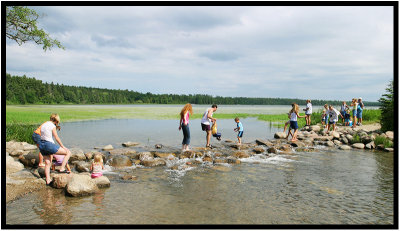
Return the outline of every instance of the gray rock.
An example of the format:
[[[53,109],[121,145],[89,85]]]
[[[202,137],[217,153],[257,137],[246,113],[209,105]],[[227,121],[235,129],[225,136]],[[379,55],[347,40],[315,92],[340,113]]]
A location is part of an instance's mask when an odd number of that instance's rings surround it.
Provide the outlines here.
[[[394,149],[392,148],[385,148],[384,151],[389,152],[394,152]]]
[[[321,129],[322,128],[318,125],[314,125],[310,126],[311,130],[315,132],[319,132]]]
[[[392,131],[387,131],[385,134],[387,137],[388,138],[393,141],[394,137],[394,132]]]
[[[334,144],[338,146],[343,145],[341,144],[343,143],[338,140],[334,140],[334,142],[333,140]]]
[[[375,149],[375,147],[376,147],[374,142],[373,141],[365,145],[365,148],[368,149]]]
[[[297,141],[293,142],[291,142],[290,145],[294,147],[305,147],[306,146],[303,142]]]
[[[277,132],[274,134],[274,138],[279,139],[285,139],[287,135],[286,133],[282,132]]]
[[[91,163],[84,161],[76,161],[74,162],[76,171],[81,172],[90,172],[90,169]]]
[[[71,148],[70,151],[71,151],[71,155],[69,159],[69,161],[79,161],[84,160],[82,161],[86,160],[86,157],[82,149],[76,148]]]
[[[366,146],[362,143],[356,143],[352,145],[353,148],[362,149],[366,148],[364,147]]]
[[[139,154],[139,159],[142,161],[146,160],[150,160],[154,158],[153,154],[150,152],[143,152]]]
[[[73,174],[72,178],[71,179],[67,184],[65,190],[66,188],[66,194],[75,197],[90,195],[98,191],[98,188],[96,184],[91,178],[90,176],[86,175],[77,174]]]
[[[107,151],[109,151],[114,149],[112,145],[107,145],[103,147],[102,150]]]
[[[334,143],[331,141],[327,141],[325,145],[329,147],[334,147]]]
[[[122,155],[114,155],[116,156],[112,156],[112,158],[110,162],[110,165],[114,167],[120,168],[121,167],[128,167],[132,166],[132,162],[129,157]]]
[[[160,149],[164,146],[161,144],[155,144],[155,148],[158,149]]]
[[[339,139],[340,137],[340,133],[335,131],[332,131],[331,133],[331,137],[332,135],[334,139]]]
[[[25,155],[22,155],[19,157],[19,161],[26,167],[34,167],[38,166],[39,161],[39,157],[38,153],[29,153]]]
[[[122,143],[122,146],[127,147],[136,146],[140,144],[141,143],[135,142],[129,142],[131,141]]]
[[[52,181],[51,187],[56,188],[61,189],[66,187],[66,186],[75,174],[74,173],[66,174],[61,174],[53,173],[52,175],[51,173]]]
[[[342,137],[341,142],[345,143],[343,144],[348,144],[349,142],[347,138],[346,137]]]
[[[315,137],[314,140],[315,141],[329,141],[333,139],[333,136],[317,136],[319,137]]]
[[[274,146],[273,145],[273,143],[267,140],[263,140],[257,139],[256,142],[258,145],[264,145],[268,147]]]
[[[105,188],[110,187],[111,184],[109,179],[105,176],[101,176],[101,177],[92,178],[92,181],[96,184],[98,188]]]
[[[348,135],[347,133],[346,138],[348,141],[349,142],[351,142],[353,140],[353,136],[349,134]]]
[[[24,165],[22,163],[15,161],[13,157],[9,156],[7,156],[6,159],[6,173],[10,174],[13,173],[20,171],[23,169],[24,169]]]
[[[143,166],[150,167],[161,166],[165,166],[166,164],[165,160],[160,158],[153,158],[155,159],[145,160],[141,161],[141,163]]]
[[[339,149],[344,150],[348,150],[353,149],[349,146],[347,145],[343,145],[339,147]]]

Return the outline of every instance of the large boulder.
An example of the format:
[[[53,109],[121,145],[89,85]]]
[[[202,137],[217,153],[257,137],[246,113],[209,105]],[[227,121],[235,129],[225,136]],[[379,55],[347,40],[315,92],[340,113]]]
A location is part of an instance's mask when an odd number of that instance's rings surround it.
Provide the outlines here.
[[[364,149],[365,147],[366,146],[362,143],[355,143],[351,146],[354,148],[360,149]]]
[[[109,179],[105,176],[99,176],[101,177],[92,178],[92,181],[96,184],[98,188],[105,188],[110,187],[111,184]]]
[[[75,197],[90,195],[98,191],[98,188],[96,184],[91,178],[89,175],[83,174],[73,174],[71,179],[67,184],[65,190],[66,190],[66,194]]]
[[[369,149],[375,149],[376,147],[375,143],[373,142],[375,141],[372,141],[364,146],[366,147],[364,148]]]
[[[318,125],[314,125],[310,126],[310,129],[315,132],[319,132],[321,129],[322,128]]]
[[[341,138],[341,142],[345,143],[343,144],[347,144],[350,142],[348,140],[345,136]]]
[[[68,183],[72,178],[74,174],[72,173],[68,174],[51,174],[52,179],[52,187],[62,189],[60,188],[65,188]]]
[[[132,162],[130,158],[126,156],[122,155],[116,155],[112,157],[110,161],[110,165],[117,168],[125,167],[129,167],[132,166]]]
[[[23,169],[24,169],[24,165],[22,163],[15,161],[13,157],[9,156],[6,156],[6,173],[9,174],[20,171]]]
[[[277,132],[274,134],[274,138],[279,139],[285,139],[287,135],[286,133],[282,132]]]
[[[76,161],[74,162],[75,166],[75,170],[79,172],[90,172],[90,169],[91,163],[84,161]]]
[[[71,155],[69,159],[69,161],[85,161],[86,159],[86,157],[83,150],[78,148],[71,148],[70,151],[71,151]]]
[[[339,147],[339,149],[344,150],[348,150],[353,149],[349,146],[347,145],[343,145]]]
[[[39,154],[37,153],[27,153],[29,154],[19,156],[19,161],[26,167],[34,167],[38,166],[39,162]]]
[[[333,131],[329,134],[334,137],[332,138],[334,139],[339,139],[340,137],[340,133],[335,131]]]
[[[394,132],[392,131],[387,131],[385,134],[387,137],[388,138],[393,141],[394,137]]]

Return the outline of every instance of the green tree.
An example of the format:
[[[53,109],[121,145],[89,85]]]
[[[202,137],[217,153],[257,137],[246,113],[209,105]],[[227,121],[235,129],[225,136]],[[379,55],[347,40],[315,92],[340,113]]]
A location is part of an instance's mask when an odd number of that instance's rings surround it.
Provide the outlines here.
[[[39,45],[43,45],[44,50],[50,49],[55,46],[60,48],[65,49],[58,40],[50,38],[50,36],[42,29],[38,28],[37,21],[40,17],[37,12],[25,6],[6,6],[6,37],[17,42],[20,45],[28,41],[33,41]]]
[[[381,119],[380,121],[381,125],[381,129],[384,131],[393,131],[394,129],[394,96],[393,83],[393,79],[389,84],[386,90],[387,93],[382,95],[382,97],[378,100],[381,104]]]

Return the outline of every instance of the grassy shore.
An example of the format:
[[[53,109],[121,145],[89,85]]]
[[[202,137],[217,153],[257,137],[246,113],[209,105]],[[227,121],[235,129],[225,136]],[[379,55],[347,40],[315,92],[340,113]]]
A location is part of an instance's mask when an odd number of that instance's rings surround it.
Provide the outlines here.
[[[61,123],[68,122],[90,120],[113,119],[152,119],[156,120],[165,119],[174,119],[179,120],[179,113],[182,106],[180,105],[160,107],[152,107],[151,105],[144,107],[131,107],[116,105],[98,105],[94,106],[88,105],[64,105],[60,106],[56,105],[10,106],[6,105],[6,141],[13,140],[31,142],[31,136],[34,129],[44,122],[48,120],[51,113],[58,113],[61,119]],[[288,119],[287,113],[277,114],[261,114],[253,110],[251,113],[232,113],[235,109],[222,107],[213,115],[217,119],[233,119],[236,117],[242,118],[253,117],[263,121],[269,121],[274,126],[282,127]],[[379,122],[380,114],[380,110],[363,110],[363,124],[369,124]],[[311,119],[312,124],[320,123],[321,119],[321,111],[317,111],[312,114]],[[200,119],[203,114],[203,108],[194,108],[194,113],[190,119]],[[305,119],[299,119],[298,122],[299,127],[305,126]],[[302,112],[300,115],[304,115]]]

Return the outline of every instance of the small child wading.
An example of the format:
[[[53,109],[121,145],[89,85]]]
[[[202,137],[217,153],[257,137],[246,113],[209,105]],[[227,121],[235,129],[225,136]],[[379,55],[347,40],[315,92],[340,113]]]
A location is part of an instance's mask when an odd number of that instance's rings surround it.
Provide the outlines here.
[[[212,126],[211,128],[212,136],[215,137],[219,142],[221,139],[221,133],[219,133],[217,129],[217,125],[216,121],[215,121]]]
[[[92,172],[91,177],[94,178],[100,177],[104,174],[102,174],[102,170],[104,169],[102,156],[98,154],[97,153],[94,157],[94,161],[91,166],[90,169]]]
[[[241,144],[241,140],[243,135],[243,130],[244,132],[243,126],[238,117],[237,117],[234,119],[237,124],[237,127],[233,130],[237,132],[238,132],[237,138],[238,140],[238,144]]]

